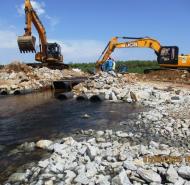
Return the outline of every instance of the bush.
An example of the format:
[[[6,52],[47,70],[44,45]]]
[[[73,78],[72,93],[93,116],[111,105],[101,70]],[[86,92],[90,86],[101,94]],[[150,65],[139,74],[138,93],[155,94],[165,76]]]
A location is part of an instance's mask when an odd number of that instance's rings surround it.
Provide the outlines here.
[[[131,73],[143,73],[145,69],[150,68],[159,68],[159,66],[157,62],[155,61],[142,61],[136,60],[134,61],[117,61],[116,64],[116,69],[119,69],[121,65],[122,66],[126,66],[128,67],[128,71]],[[85,72],[92,71],[95,69],[95,63],[74,63],[76,64],[71,64],[69,65],[73,68],[78,68]]]

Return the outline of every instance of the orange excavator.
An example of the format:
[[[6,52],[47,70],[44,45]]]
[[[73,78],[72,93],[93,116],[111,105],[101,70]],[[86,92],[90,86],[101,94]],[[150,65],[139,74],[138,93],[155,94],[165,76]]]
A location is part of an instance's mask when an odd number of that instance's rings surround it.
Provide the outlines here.
[[[153,49],[155,53],[157,56],[157,61],[160,67],[170,69],[185,69],[190,70],[190,55],[178,55],[180,49],[176,46],[162,46],[157,40],[147,37],[142,38],[128,37],[113,37],[109,42],[96,63],[96,68],[98,72],[101,68],[101,67],[108,59],[117,47],[118,48],[148,48]],[[120,42],[117,40],[122,39],[127,41],[124,42]]]
[[[26,24],[25,33],[23,36],[19,36],[17,40],[19,48],[21,53],[35,52],[36,54],[35,56],[35,60],[42,63],[43,64],[52,66],[57,65],[63,66],[67,67],[67,65],[63,64],[63,57],[61,53],[61,48],[59,44],[55,43],[49,43],[47,42],[46,31],[36,12],[33,8],[31,3],[30,0],[25,0],[25,8]],[[32,34],[32,24],[34,25],[39,35],[39,45],[40,51],[36,53],[36,52],[35,45],[36,39]]]

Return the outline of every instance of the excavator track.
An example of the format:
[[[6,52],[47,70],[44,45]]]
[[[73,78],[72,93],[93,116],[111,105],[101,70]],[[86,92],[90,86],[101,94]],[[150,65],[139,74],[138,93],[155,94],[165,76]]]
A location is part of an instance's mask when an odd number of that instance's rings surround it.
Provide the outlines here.
[[[50,69],[57,70],[55,69],[59,70],[68,69],[70,68],[69,65],[61,63],[55,63],[51,64],[45,63],[28,63],[27,65],[32,67],[35,68],[39,68],[46,67]]]

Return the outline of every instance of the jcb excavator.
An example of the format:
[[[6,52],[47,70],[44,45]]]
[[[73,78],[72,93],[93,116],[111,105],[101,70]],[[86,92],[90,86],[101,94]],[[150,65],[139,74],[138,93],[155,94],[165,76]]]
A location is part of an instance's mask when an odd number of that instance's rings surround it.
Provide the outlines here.
[[[30,0],[25,0],[25,9],[26,23],[25,33],[23,36],[19,36],[17,40],[18,41],[18,45],[21,53],[35,52],[36,54],[35,56],[35,60],[40,62],[43,64],[53,66],[57,66],[55,65],[62,66],[66,67],[68,66],[63,64],[63,57],[61,53],[61,48],[59,44],[55,43],[49,43],[47,42],[46,31],[36,12],[33,8],[31,3]],[[35,45],[36,39],[32,34],[32,24],[34,25],[39,35],[39,45],[40,51],[36,53],[36,52]]]
[[[154,50],[157,56],[157,61],[160,66],[160,67],[165,68],[175,69],[176,68],[181,69],[185,69],[190,70],[190,55],[178,55],[180,49],[176,46],[162,46],[157,40],[147,37],[142,38],[126,37],[115,37],[111,39],[111,40],[107,45],[100,57],[96,63],[96,67],[97,71],[99,71],[102,64],[104,64],[116,48],[150,48]],[[124,39],[128,40],[124,42],[119,42],[118,39]]]

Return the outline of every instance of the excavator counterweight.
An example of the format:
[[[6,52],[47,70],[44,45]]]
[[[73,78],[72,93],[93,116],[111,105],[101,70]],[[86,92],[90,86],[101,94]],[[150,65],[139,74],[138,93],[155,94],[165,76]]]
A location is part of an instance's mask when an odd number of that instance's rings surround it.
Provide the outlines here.
[[[36,52],[35,48],[36,38],[33,36],[19,36],[17,40],[20,52],[23,53],[33,52],[32,53]]]

